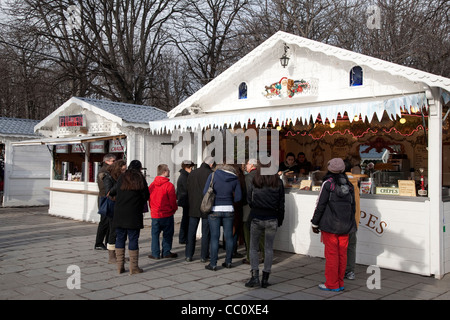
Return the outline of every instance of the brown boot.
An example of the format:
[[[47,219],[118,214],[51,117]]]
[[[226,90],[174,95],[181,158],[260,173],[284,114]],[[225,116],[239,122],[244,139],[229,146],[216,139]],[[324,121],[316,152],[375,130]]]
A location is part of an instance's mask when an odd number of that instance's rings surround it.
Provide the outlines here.
[[[125,249],[123,248],[116,248],[115,250],[117,269],[119,274],[124,273],[125,271],[124,265],[125,261]]]
[[[108,264],[115,264],[117,263],[116,259],[115,250],[115,245],[113,244],[107,244],[107,247],[109,255]]]
[[[109,255],[108,264],[116,264],[117,262],[116,257],[115,250],[108,250]]]
[[[143,269],[139,268],[138,264],[139,250],[129,250],[130,262],[130,275],[135,274],[142,273],[143,271]]]

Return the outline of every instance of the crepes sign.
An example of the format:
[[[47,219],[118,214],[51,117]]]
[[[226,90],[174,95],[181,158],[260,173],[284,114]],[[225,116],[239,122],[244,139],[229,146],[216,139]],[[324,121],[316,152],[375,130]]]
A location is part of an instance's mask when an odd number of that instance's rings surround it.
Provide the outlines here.
[[[385,221],[382,221],[380,217],[377,214],[373,213],[369,213],[361,210],[361,216],[359,224],[360,226],[365,228],[371,231],[377,235],[378,236],[382,236],[388,225]]]

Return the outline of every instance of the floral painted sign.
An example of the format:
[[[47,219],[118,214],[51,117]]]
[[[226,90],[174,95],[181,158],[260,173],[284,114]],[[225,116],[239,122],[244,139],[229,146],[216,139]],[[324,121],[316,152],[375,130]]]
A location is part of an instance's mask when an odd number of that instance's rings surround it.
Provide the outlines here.
[[[297,94],[301,94],[305,90],[310,88],[310,84],[304,80],[298,80],[288,79],[287,77],[283,77],[279,82],[276,82],[268,86],[265,86],[265,92],[262,94],[267,98],[277,97],[284,98],[288,97],[291,98]]]

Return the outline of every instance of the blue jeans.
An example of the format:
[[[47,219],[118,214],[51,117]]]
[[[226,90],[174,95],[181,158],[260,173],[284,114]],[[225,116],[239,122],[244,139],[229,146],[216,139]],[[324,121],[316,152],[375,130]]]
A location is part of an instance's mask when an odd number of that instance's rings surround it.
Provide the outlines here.
[[[226,245],[226,256],[225,263],[230,265],[232,261],[233,247],[233,230],[234,212],[213,212],[208,215],[208,220],[210,228],[211,238],[211,254],[210,265],[213,267],[217,265],[219,244],[220,232],[220,227],[222,223],[223,229]]]
[[[195,250],[196,242],[196,236],[198,225],[201,218],[202,222],[202,227],[201,250],[201,259],[205,260],[209,258],[210,252],[209,248],[210,244],[210,232],[208,220],[207,218],[193,217],[189,217],[189,224],[188,231],[187,242],[185,250],[185,254],[186,258],[192,258],[194,254]]]
[[[159,238],[161,232],[163,233],[162,246],[162,256],[170,255],[172,247],[174,231],[174,215],[164,218],[152,218],[152,223],[151,232],[152,236],[151,247],[152,255],[155,257],[160,257],[161,253],[160,247]]]
[[[116,233],[115,248],[122,249],[124,249],[127,238],[127,236],[129,240],[128,249],[131,250],[138,250],[139,248],[138,242],[140,234],[140,229],[130,229],[116,228]]]

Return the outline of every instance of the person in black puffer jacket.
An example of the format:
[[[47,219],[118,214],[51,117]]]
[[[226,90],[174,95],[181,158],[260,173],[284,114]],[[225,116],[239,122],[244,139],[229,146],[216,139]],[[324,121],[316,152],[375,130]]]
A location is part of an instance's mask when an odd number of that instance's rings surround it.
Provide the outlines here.
[[[260,236],[264,231],[265,235],[265,242],[264,249],[265,253],[264,266],[261,285],[264,289],[269,285],[268,280],[271,269],[273,258],[273,244],[277,229],[283,224],[285,209],[285,196],[284,187],[282,181],[277,174],[273,175],[261,175],[261,169],[262,165],[258,165],[257,170],[252,182],[247,190],[247,201],[250,207],[250,249],[251,279],[244,285],[247,287],[259,286],[259,257],[258,253]]]
[[[328,163],[328,173],[323,179],[324,181],[322,185],[313,217],[311,221],[312,225],[312,229],[314,233],[322,232],[322,239],[325,246],[325,257],[326,261],[325,272],[326,283],[318,285],[320,289],[330,291],[342,291],[344,288],[344,280],[347,258],[348,234],[356,231],[355,210],[355,198],[353,185],[349,181],[347,177],[344,173],[345,165],[343,160],[339,158],[333,158]]]

